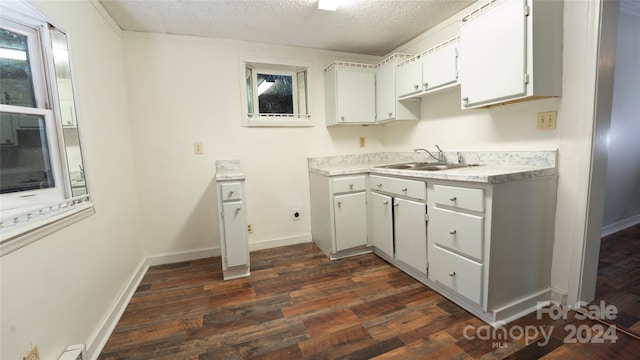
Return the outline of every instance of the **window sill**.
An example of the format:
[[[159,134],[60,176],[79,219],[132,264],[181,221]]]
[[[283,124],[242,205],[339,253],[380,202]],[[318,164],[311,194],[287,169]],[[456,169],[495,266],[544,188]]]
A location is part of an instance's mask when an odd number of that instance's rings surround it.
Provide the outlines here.
[[[92,215],[96,212],[91,202],[86,203],[77,205],[70,209],[59,214],[44,219],[31,222],[14,229],[3,231],[0,235],[0,258],[60,230]]]
[[[244,120],[244,126],[249,127],[313,127],[314,125],[309,115],[299,115],[289,116],[285,115],[281,116],[267,115],[254,115],[252,116],[246,116]]]

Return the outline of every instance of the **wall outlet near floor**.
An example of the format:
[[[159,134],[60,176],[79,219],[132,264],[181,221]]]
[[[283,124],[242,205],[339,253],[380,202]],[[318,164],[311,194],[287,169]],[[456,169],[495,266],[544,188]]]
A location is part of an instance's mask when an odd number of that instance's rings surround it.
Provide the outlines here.
[[[197,141],[193,143],[194,150],[194,154],[203,154],[203,147],[202,142],[198,141]]]
[[[301,214],[300,209],[293,209],[292,212],[292,219],[293,221],[297,221],[301,219]]]
[[[253,229],[251,224],[248,224],[247,227],[247,231],[249,234],[253,233]]]
[[[37,346],[33,346],[31,350],[21,359],[26,360],[40,360],[39,354],[38,351]]]
[[[537,117],[536,128],[538,130],[551,130],[556,129],[556,125],[557,111],[550,111],[548,112],[541,112],[537,113]]]
[[[360,137],[359,140],[359,146],[362,148],[366,147],[365,146],[365,137]]]

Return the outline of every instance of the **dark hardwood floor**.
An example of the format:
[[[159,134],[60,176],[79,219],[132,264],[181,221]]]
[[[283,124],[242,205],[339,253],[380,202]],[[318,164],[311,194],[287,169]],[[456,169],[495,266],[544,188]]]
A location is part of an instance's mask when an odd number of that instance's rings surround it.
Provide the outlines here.
[[[594,303],[599,303],[602,299],[606,304],[616,306],[619,315],[611,322],[627,328],[640,337],[640,224],[603,238],[601,244],[596,291],[596,297]]]
[[[617,331],[616,343],[594,339],[602,324],[588,320],[578,320],[573,312],[565,319],[537,318],[534,313],[505,327],[507,336],[499,339],[496,335],[483,339],[490,329],[487,325],[459,307],[372,254],[330,262],[314,244],[303,244],[252,252],[251,257],[251,277],[222,282],[220,257],[152,267],[145,276],[98,359],[302,359],[422,359],[537,359],[635,359],[640,353],[640,341]],[[582,328],[582,339],[590,335],[589,341],[566,342],[577,337],[570,330]],[[523,331],[528,331],[530,339],[523,338]],[[545,341],[541,331],[550,334]]]

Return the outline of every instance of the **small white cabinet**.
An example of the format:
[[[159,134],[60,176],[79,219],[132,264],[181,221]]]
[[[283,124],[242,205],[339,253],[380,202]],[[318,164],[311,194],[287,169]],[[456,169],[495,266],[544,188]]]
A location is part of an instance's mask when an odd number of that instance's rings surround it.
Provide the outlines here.
[[[457,67],[457,59],[458,55],[457,44],[457,37],[425,51],[415,57],[400,63],[397,70],[397,74],[396,89],[398,98],[403,99],[416,98],[435,91],[442,90],[457,85],[458,72]]]
[[[398,101],[398,97],[396,94],[396,76],[398,69],[397,64],[403,60],[410,58],[410,55],[402,54],[394,54],[377,65],[376,74],[376,122],[380,123],[395,120],[415,120],[420,119],[420,99],[411,99],[403,101]]]
[[[376,118],[375,113],[375,66],[373,65],[339,62],[334,62],[324,71],[325,91],[325,104],[326,120],[327,126],[353,124],[366,124],[375,123]]]
[[[336,259],[372,251],[368,246],[367,227],[366,175],[331,176],[325,176],[310,172],[311,214],[311,228],[313,240],[322,251],[332,259]]]
[[[423,274],[427,274],[427,226],[425,218],[426,211],[426,207],[425,203],[401,198],[394,198],[394,238],[396,246],[396,258]]]
[[[465,109],[521,100],[529,98],[560,96],[562,83],[562,17],[563,5],[562,1],[504,0],[486,5],[464,17],[460,26],[459,62],[462,108]]]
[[[220,236],[223,276],[224,280],[227,280],[249,276],[250,272],[250,260],[247,230],[245,189],[244,174],[240,173],[239,169],[229,170],[228,165],[235,166],[240,164],[236,161],[217,161],[216,184],[220,225]]]

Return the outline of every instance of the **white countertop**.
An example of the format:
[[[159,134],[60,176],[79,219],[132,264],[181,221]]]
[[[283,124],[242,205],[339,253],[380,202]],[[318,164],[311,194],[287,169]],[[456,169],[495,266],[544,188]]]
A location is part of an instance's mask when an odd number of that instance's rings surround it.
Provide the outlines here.
[[[557,176],[557,169],[554,161],[531,161],[531,164],[526,164],[527,161],[518,160],[511,164],[505,161],[495,164],[476,165],[467,167],[433,171],[378,168],[376,166],[404,163],[412,161],[394,159],[393,161],[380,161],[358,162],[351,163],[342,161],[310,161],[309,172],[327,176],[350,175],[364,173],[402,176],[418,178],[461,181],[495,184],[504,182],[515,181],[547,176]],[[547,156],[547,158],[555,160],[555,156]],[[511,157],[514,153],[510,152]]]

